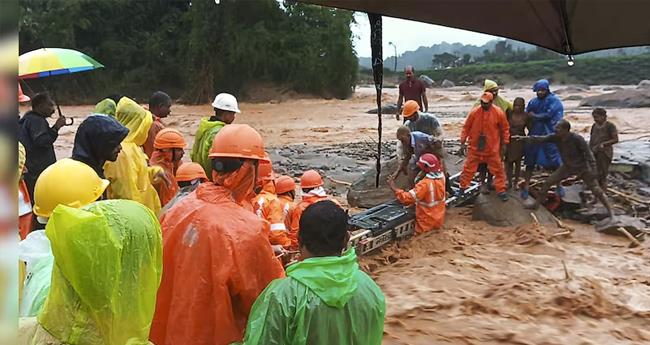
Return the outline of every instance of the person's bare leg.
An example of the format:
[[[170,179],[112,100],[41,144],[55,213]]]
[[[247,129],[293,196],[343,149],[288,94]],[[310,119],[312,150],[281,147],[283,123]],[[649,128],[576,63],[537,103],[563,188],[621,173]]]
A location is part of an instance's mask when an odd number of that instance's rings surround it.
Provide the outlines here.
[[[535,209],[542,205],[546,202],[547,198],[547,193],[551,186],[558,184],[565,178],[567,177],[567,170],[562,166],[556,170],[546,179],[542,185],[538,195],[534,203],[526,206],[526,208]]]

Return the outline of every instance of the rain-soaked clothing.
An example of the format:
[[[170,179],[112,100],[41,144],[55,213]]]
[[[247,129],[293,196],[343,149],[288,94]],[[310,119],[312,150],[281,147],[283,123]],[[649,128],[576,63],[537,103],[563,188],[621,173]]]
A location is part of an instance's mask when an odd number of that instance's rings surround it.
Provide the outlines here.
[[[26,276],[23,282],[19,312],[20,317],[33,317],[38,315],[42,309],[48,294],[50,287],[54,258],[52,254],[50,243],[46,235],[45,230],[37,230],[28,234],[26,238],[18,243],[18,257],[21,262],[25,263]]]
[[[601,187],[606,187],[607,177],[609,173],[609,168],[613,158],[613,149],[612,145],[606,145],[602,148],[598,148],[600,144],[605,142],[614,140],[618,141],[618,132],[616,127],[611,121],[607,121],[601,125],[594,123],[591,128],[589,145],[594,155],[597,169],[598,181]]]
[[[504,98],[500,95],[497,95],[493,100],[493,105],[499,107],[503,112],[507,114],[513,111],[513,104],[509,101]],[[483,93],[489,90],[494,89],[499,87],[496,82],[488,79],[484,81]],[[480,98],[475,102],[474,106],[480,106]]]
[[[533,117],[531,126],[529,129],[529,135],[534,136],[539,136],[552,134],[556,125],[563,117],[563,106],[561,101],[555,94],[551,93],[548,80],[541,80],[534,84],[533,91],[537,92],[540,88],[548,90],[548,95],[542,99],[536,97],[530,100],[526,108],[526,112],[533,112]],[[556,145],[552,143],[545,143],[541,144],[533,143],[525,146],[525,166],[533,166],[537,165],[546,168],[555,168],[561,165],[562,162]]]
[[[518,113],[512,112],[508,118],[510,136],[526,136],[526,129],[530,127],[532,119],[527,112]],[[513,141],[511,140],[507,147],[505,162],[518,162],[520,163],[523,157],[525,144],[520,141]]]
[[[25,181],[21,179],[19,182],[18,195],[18,222],[19,232],[21,240],[26,238],[32,228],[33,215],[32,211],[31,202]]]
[[[212,168],[211,159],[208,157],[215,135],[227,124],[221,121],[211,121],[210,118],[201,118],[195,137],[195,140],[190,155],[192,161],[200,164],[206,172],[206,176],[211,179],[212,177]]]
[[[104,171],[104,164],[118,145],[125,139],[129,132],[129,130],[112,117],[101,114],[94,114],[87,117],[79,126],[75,136],[73,149],[71,158],[84,163],[91,167],[101,178],[105,178]]]
[[[270,223],[270,227],[269,240],[272,245],[281,245],[284,247],[288,247],[291,245],[291,241],[288,236],[288,229],[285,224],[283,205],[279,200],[275,192],[274,181],[267,181],[263,186],[261,192],[255,196],[251,202],[255,213],[260,219],[264,219]]]
[[[293,214],[296,208],[296,205],[293,197],[285,195],[279,195],[278,198],[279,203],[282,210],[283,221],[287,230],[290,231],[291,227],[291,222]],[[288,237],[288,232],[287,235]]]
[[[200,184],[198,181],[197,183],[189,185],[184,187],[180,187],[178,191],[174,197],[161,209],[160,213],[160,217],[161,217],[172,207],[179,201],[181,200],[195,190]]]
[[[403,124],[406,126],[412,131],[417,131],[422,132],[426,134],[431,135],[438,137],[442,135],[442,129],[439,121],[435,115],[431,114],[422,112],[418,112],[418,117],[417,121],[408,120]]]
[[[161,220],[164,243],[164,267],[162,281],[157,297],[156,311],[150,337],[152,342],[159,345],[191,344],[196,345],[220,345],[241,341],[250,310],[257,297],[271,281],[284,276],[283,268],[274,255],[268,239],[269,224],[252,213],[242,208],[233,197],[232,186],[242,184],[243,178],[239,173],[231,173],[231,178],[220,178],[215,174],[218,180],[227,182],[222,186],[207,182],[202,184],[193,192],[178,202],[163,215]],[[239,170],[244,170],[245,177],[254,173],[245,165]],[[254,176],[248,184],[248,189],[253,190]],[[241,194],[248,195],[246,189]]]
[[[19,121],[18,138],[24,147],[26,152],[26,158],[25,165],[27,169],[24,175],[24,179],[26,183],[31,200],[33,201],[33,194],[35,185],[38,178],[43,171],[52,164],[56,162],[56,156],[53,145],[58,137],[58,131],[54,128],[49,126],[47,119],[42,115],[34,111],[28,111]]]
[[[115,116],[116,108],[116,102],[109,98],[106,98],[96,104],[94,111],[96,113],[108,115],[113,117]]]
[[[160,282],[162,261],[162,242],[159,224],[151,211],[136,202],[125,200],[109,200],[93,203],[79,210],[61,205],[56,208],[47,225],[46,232],[50,241],[55,262],[53,267],[51,286],[43,311],[37,316],[38,324],[29,319],[21,323],[19,344],[148,344],[148,336],[155,305],[155,294]]]
[[[300,224],[300,219],[302,214],[306,209],[309,206],[317,202],[325,200],[329,200],[338,204],[335,200],[331,199],[327,196],[325,191],[321,186],[312,190],[308,193],[303,195],[301,201],[296,206],[291,216],[289,233],[289,237],[291,241],[291,249],[298,249],[298,236]]]
[[[153,122],[149,130],[147,138],[145,142],[142,147],[146,155],[151,159],[154,152],[154,143],[156,135],[163,129],[165,128],[165,126],[160,119],[154,115],[152,115],[153,119]]]
[[[175,174],[180,162],[173,162],[172,160],[173,152],[169,150],[164,151],[162,150],[154,150],[149,162],[153,166],[158,166],[162,168],[165,175],[171,183],[168,187],[165,183],[159,183],[154,186],[156,190],[162,206],[165,206],[168,202],[172,200],[177,193],[179,189]]]
[[[254,304],[246,330],[245,345],[331,345],[378,345],[382,343],[384,319],[386,309],[384,296],[381,290],[371,278],[359,269],[354,249],[349,249],[341,257],[312,257],[287,267],[287,278],[275,280],[267,287]]]
[[[151,167],[147,166],[147,157],[142,150],[141,146],[147,138],[148,130],[152,122],[151,114],[131,99],[123,97],[117,105],[116,119],[130,131],[121,144],[122,149],[115,162],[105,162],[104,171],[106,177],[110,182],[107,193],[109,199],[125,199],[137,201],[150,208],[156,215],[160,211],[161,205],[158,195],[152,184],[157,174],[161,172],[162,168],[155,166]]]
[[[408,191],[400,190],[395,191],[396,197],[402,204],[409,205],[415,204],[416,222],[416,226],[415,230],[418,235],[432,230],[441,228],[444,222],[446,206],[445,201],[446,196],[445,177],[443,173],[427,173],[424,178],[417,183],[414,188]]]
[[[460,185],[462,189],[468,188],[471,181],[474,177],[480,163],[486,163],[490,172],[494,177],[494,185],[497,192],[503,192],[506,190],[505,181],[505,173],[504,166],[501,159],[501,145],[506,145],[510,142],[509,125],[507,119],[503,111],[499,108],[493,105],[486,111],[480,106],[474,108],[467,117],[461,133],[461,143],[468,141],[468,153],[460,179]]]

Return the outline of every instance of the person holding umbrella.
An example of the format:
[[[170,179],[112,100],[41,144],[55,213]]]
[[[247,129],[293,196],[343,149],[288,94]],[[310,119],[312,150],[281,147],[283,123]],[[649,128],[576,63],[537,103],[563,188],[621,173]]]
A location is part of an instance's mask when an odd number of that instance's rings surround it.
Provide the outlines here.
[[[34,187],[39,176],[47,167],[56,162],[56,157],[53,144],[58,137],[58,133],[61,128],[66,125],[66,118],[60,115],[53,126],[50,126],[47,119],[53,115],[55,111],[55,104],[48,93],[39,93],[32,98],[31,102],[32,110],[28,111],[19,121],[19,131],[18,138],[25,148],[26,154],[26,159],[25,166],[27,170],[24,175],[24,179],[27,186],[28,192],[31,200],[33,200]]]

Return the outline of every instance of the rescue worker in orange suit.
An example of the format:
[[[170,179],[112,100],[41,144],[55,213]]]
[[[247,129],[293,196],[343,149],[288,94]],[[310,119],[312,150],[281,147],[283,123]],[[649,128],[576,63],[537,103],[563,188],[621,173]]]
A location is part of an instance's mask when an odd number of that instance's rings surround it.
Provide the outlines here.
[[[255,186],[258,162],[265,159],[265,150],[261,135],[248,125],[233,124],[223,128],[214,138],[209,156],[212,161],[212,181],[199,185],[195,191],[179,201],[161,217],[163,240],[163,270],[162,281],[157,295],[156,308],[150,336],[152,342],[159,345],[223,345],[241,341],[251,307],[258,296],[271,281],[284,276],[283,267],[275,257],[268,240],[269,224],[241,206],[243,200],[249,197]]]
[[[322,177],[316,170],[308,170],[303,173],[300,180],[300,186],[302,190],[302,200],[296,207],[291,216],[291,226],[289,234],[291,241],[291,249],[298,249],[298,237],[300,218],[305,209],[309,206],[317,202],[329,199],[323,186],[324,184]],[[333,199],[332,201],[336,203]]]
[[[178,184],[179,189],[175,196],[162,208],[160,214],[161,216],[180,200],[188,195],[196,189],[200,184],[209,181],[201,165],[194,162],[185,162],[180,164],[176,172],[175,178]]]
[[[279,177],[275,181],[275,187],[277,196],[281,206],[283,217],[283,222],[285,223],[286,229],[291,229],[291,219],[294,211],[296,207],[295,200],[295,190],[296,186],[295,182],[293,178],[289,176],[284,175]]]
[[[467,117],[461,133],[461,152],[468,152],[460,179],[461,194],[468,188],[477,170],[479,164],[486,163],[489,171],[494,177],[494,184],[499,197],[504,202],[508,200],[508,196],[506,192],[506,182],[504,166],[502,160],[505,153],[505,149],[510,140],[509,125],[505,113],[499,108],[492,104],[493,94],[485,91],[480,100],[481,105],[473,109]],[[469,139],[469,151],[466,143]]]
[[[156,136],[154,142],[154,150],[149,164],[162,167],[165,175],[170,184],[161,183],[154,185],[157,192],[162,206],[164,206],[173,199],[179,189],[175,176],[177,170],[184,154],[184,149],[187,145],[182,135],[178,130],[170,128],[164,128]]]
[[[394,179],[389,176],[388,185],[395,194],[400,203],[407,205],[416,205],[416,234],[421,234],[432,230],[441,228],[444,223],[446,206],[445,201],[446,197],[445,178],[440,161],[436,156],[430,153],[424,153],[419,159],[416,164],[425,174],[424,178],[417,183],[413,189],[407,191],[397,188]]]
[[[260,161],[258,169],[257,185],[256,189],[258,193],[251,202],[256,215],[262,219],[267,220],[270,224],[269,240],[276,253],[281,253],[283,249],[290,246],[291,242],[288,236],[288,232],[284,220],[282,205],[277,198],[272,165],[271,161]]]

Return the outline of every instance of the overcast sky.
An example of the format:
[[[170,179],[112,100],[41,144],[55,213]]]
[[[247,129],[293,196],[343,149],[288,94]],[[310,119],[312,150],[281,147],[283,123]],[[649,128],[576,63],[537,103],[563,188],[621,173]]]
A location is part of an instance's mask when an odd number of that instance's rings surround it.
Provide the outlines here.
[[[392,18],[383,16],[383,29],[384,57],[389,57],[394,55],[394,48],[387,43],[392,41],[396,46],[398,55],[406,51],[414,50],[421,46],[428,46],[445,41],[449,43],[459,42],[465,44],[481,45],[498,37],[468,31],[450,28],[418,22]],[[355,16],[357,24],[352,26],[353,33],[358,37],[354,40],[355,49],[359,57],[371,57],[370,41],[369,22],[366,14],[357,12]]]

